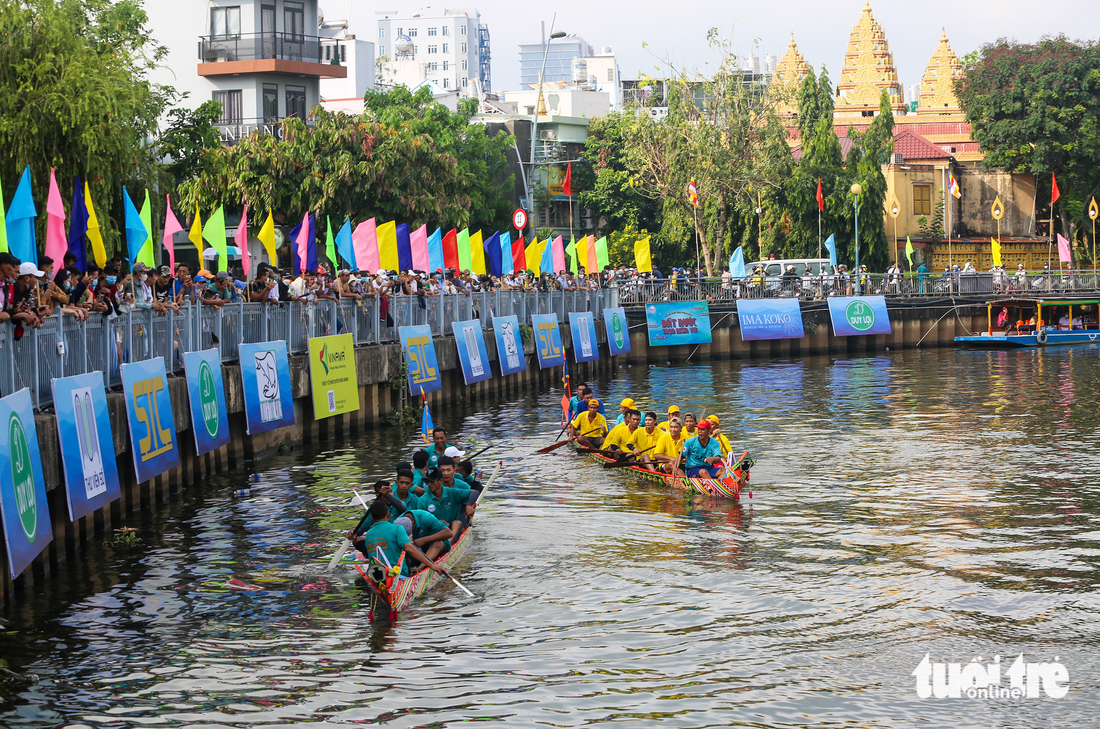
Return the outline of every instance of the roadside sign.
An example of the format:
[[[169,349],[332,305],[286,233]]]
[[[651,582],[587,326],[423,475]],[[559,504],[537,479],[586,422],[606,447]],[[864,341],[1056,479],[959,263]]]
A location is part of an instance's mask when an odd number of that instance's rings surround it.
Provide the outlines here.
[[[517,230],[521,231],[526,227],[528,220],[527,212],[523,208],[518,208],[513,212],[512,219],[513,225]]]

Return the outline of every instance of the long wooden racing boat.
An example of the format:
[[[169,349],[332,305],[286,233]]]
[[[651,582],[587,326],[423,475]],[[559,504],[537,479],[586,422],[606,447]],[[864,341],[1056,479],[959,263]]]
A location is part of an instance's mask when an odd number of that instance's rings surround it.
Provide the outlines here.
[[[388,589],[384,582],[372,578],[370,566],[366,569],[355,563],[355,569],[359,571],[371,591],[371,612],[386,611],[392,614],[403,610],[438,581],[447,579],[433,570],[425,568],[407,578],[393,580]],[[460,535],[458,540],[447,554],[435,561],[448,570],[458,561],[469,547],[471,527],[467,527]]]
[[[681,477],[675,477],[649,470],[639,466],[625,466],[620,468],[641,477],[687,493],[739,500],[741,493],[749,486],[751,466],[755,463],[746,450],[736,462],[731,476],[721,479],[708,479]],[[614,462],[616,460],[602,453],[581,447],[573,442],[572,447],[578,452],[583,453],[602,463]]]

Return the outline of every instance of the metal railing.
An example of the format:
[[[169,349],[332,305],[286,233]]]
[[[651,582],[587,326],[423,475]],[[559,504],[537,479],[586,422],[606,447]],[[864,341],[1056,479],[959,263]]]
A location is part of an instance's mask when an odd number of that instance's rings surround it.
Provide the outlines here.
[[[198,45],[198,56],[201,63],[211,63],[270,59],[311,62],[316,63],[332,63],[323,59],[325,45],[339,47],[340,41],[332,39],[282,32],[270,32],[266,33],[244,33],[231,35],[201,36]],[[338,49],[335,58],[341,58]]]
[[[0,324],[0,396],[6,396],[28,386],[36,409],[52,404],[51,378],[100,371],[108,388],[121,387],[119,364],[163,357],[170,373],[183,372],[183,353],[216,347],[223,362],[237,362],[239,344],[285,340],[290,354],[306,353],[310,337],[350,333],[356,345],[397,342],[399,326],[428,325],[435,336],[452,336],[452,322],[479,319],[486,330],[492,330],[492,317],[515,315],[528,325],[532,314],[556,313],[564,325],[568,312],[593,312],[598,320],[605,309],[619,306],[617,288],[594,291],[497,291],[425,297],[399,295],[381,299],[281,303],[277,304],[239,302],[218,307],[185,305],[178,314],[170,310],[162,316],[150,310],[138,310],[108,318],[105,314],[93,313],[84,323],[69,314],[49,316],[39,329],[25,328],[22,337],[16,338],[11,324]]]

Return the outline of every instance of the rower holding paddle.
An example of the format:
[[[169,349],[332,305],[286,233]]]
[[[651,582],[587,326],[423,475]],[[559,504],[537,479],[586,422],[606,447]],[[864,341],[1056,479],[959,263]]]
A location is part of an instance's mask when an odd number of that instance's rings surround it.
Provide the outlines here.
[[[403,513],[393,521],[396,525],[405,529],[413,543],[417,548],[422,550],[428,559],[435,560],[449,552],[452,546],[451,540],[454,534],[453,530],[428,511],[417,509],[411,509]]]
[[[621,413],[618,417],[616,423],[616,427],[626,422],[628,414],[636,408],[634,400],[630,398],[622,400],[620,407]]]
[[[608,451],[618,451],[633,452],[633,446],[631,440],[640,423],[640,413],[636,410],[629,410],[623,422],[611,429],[603,444],[603,450]],[[629,457],[624,454],[619,457]]]
[[[666,432],[669,430],[669,424],[673,418],[679,418],[681,410],[678,406],[673,405],[668,408],[667,415],[667,420],[658,424],[657,428]]]
[[[569,425],[570,440],[575,441],[578,445],[588,448],[599,449],[608,431],[606,420],[600,413],[600,401],[594,398],[587,400],[587,411],[577,415]]]
[[[640,465],[651,471],[655,470],[654,463],[649,453],[644,453],[654,449],[662,432],[657,426],[657,416],[655,412],[647,412],[645,416],[644,427],[638,428],[633,434],[631,443],[635,453],[639,454]]]
[[[405,530],[390,521],[389,503],[377,499],[370,507],[370,515],[373,519],[373,524],[364,536],[362,552],[367,557],[375,559],[379,549],[390,567],[399,564],[402,551],[428,567],[440,573],[445,573],[445,569],[422,553],[415,545]],[[408,568],[406,562],[402,572],[407,573]]]
[[[683,449],[686,473],[689,478],[719,479],[725,476],[725,470],[721,453],[721,448],[717,440],[710,437],[712,422],[705,420],[696,426],[699,433],[696,437],[687,439],[684,443]]]
[[[683,445],[687,437],[683,427],[678,419],[669,420],[669,431],[660,435],[653,453],[653,458],[658,464],[658,470],[676,477],[683,477],[683,473],[676,465],[680,458]]]
[[[456,536],[461,533],[463,513],[472,517],[476,506],[468,503],[471,495],[471,488],[460,481],[452,480],[453,486],[445,486],[443,471],[438,467],[429,469],[425,477],[427,489],[418,499],[418,508],[431,513],[442,522],[450,527]],[[444,456],[444,463],[448,460],[452,461],[449,465],[453,468],[453,459]]]

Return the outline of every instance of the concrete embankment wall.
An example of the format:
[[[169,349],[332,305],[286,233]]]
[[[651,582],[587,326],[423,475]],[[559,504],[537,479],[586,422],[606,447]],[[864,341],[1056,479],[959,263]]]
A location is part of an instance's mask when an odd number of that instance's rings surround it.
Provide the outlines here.
[[[88,543],[112,537],[115,529],[135,520],[141,512],[155,510],[177,498],[180,492],[213,474],[232,470],[252,472],[262,458],[283,448],[341,439],[377,425],[400,404],[401,389],[407,386],[401,372],[402,353],[398,344],[364,346],[355,350],[361,404],[357,412],[319,420],[314,419],[306,356],[290,357],[296,425],[253,436],[246,435],[240,369],[236,364],[222,366],[231,436],[228,446],[196,457],[184,377],[168,377],[182,466],[145,483],[135,483],[124,396],[118,391],[107,395],[123,498],[84,518],[69,522],[56,422],[52,411],[35,415],[53,530],[53,542],[22,575],[12,581],[0,541],[0,609],[17,610],[22,596],[48,588],[51,581],[72,577],[77,552]],[[696,347],[649,347],[642,310],[629,311],[632,353],[615,358],[607,357],[606,334],[602,326],[596,327],[603,357],[597,362],[569,366],[574,383],[627,364],[703,361],[710,359],[773,359],[827,354],[861,354],[915,346],[923,336],[922,347],[951,346],[955,336],[985,327],[985,306],[953,311],[947,305],[890,309],[893,333],[887,336],[833,337],[827,310],[806,309],[803,314],[807,335],[801,339],[742,343],[735,313],[712,312],[713,343]],[[505,378],[497,377],[468,387],[464,384],[453,337],[434,340],[444,388],[427,396],[437,423],[446,423],[448,405],[545,390],[560,385],[561,369],[540,371],[533,355],[528,356],[526,371]],[[485,337],[491,359],[496,360],[495,338]],[[561,327],[566,349],[571,351],[568,325]]]

